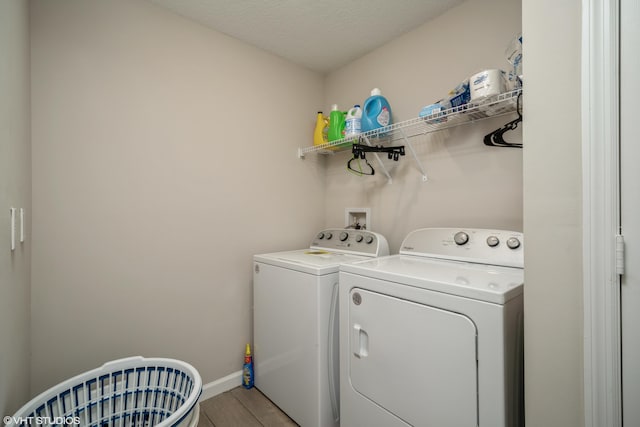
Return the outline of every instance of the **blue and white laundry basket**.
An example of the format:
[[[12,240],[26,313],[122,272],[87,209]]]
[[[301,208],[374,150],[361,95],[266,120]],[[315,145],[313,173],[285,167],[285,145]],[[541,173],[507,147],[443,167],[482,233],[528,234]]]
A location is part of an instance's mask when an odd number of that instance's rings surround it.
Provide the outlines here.
[[[34,425],[54,426],[65,425],[88,427],[136,427],[149,426],[168,427],[173,426],[196,427],[199,417],[199,408],[198,401],[202,391],[202,380],[197,370],[192,366],[179,360],[160,358],[144,358],[139,356],[111,361],[98,368],[76,376],[53,387],[37,396],[21,408],[11,417],[5,417],[4,421],[7,426]]]

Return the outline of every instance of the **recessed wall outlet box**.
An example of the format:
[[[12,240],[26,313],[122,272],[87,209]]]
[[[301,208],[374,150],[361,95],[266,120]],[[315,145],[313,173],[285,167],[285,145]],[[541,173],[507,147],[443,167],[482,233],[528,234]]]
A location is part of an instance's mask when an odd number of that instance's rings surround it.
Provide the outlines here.
[[[361,228],[371,230],[371,208],[345,208],[345,228]]]

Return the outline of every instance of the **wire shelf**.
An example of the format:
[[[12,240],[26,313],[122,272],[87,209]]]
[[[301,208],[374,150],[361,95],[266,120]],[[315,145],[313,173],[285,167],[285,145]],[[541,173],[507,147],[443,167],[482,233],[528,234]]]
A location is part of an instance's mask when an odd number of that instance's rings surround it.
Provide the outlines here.
[[[399,140],[426,134],[449,128],[471,123],[516,112],[518,96],[522,93],[522,88],[497,95],[486,99],[479,103],[470,103],[457,107],[452,108],[423,117],[419,117],[400,122],[378,129],[362,133],[355,137],[339,139],[325,144],[301,148],[298,149],[298,154],[301,159],[307,154],[313,153],[320,154],[334,154],[340,151],[350,149],[352,144],[361,138],[372,141],[377,140],[388,143]]]

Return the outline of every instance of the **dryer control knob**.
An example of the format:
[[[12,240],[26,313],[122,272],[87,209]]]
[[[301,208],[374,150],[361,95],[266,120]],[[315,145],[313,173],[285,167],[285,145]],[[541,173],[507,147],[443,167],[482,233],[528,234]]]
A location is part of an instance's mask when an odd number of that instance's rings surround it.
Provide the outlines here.
[[[497,246],[499,244],[499,240],[498,237],[494,236],[489,236],[486,241],[488,245],[488,246],[493,247]]]
[[[356,237],[356,242],[360,243],[361,242],[363,241],[363,236],[359,234]]]
[[[320,232],[317,236],[318,239],[323,239],[325,236],[326,235],[322,232]]]
[[[339,236],[340,241],[346,241],[348,238],[348,233],[346,232],[341,232]]]
[[[367,239],[366,237],[365,241],[367,244],[371,244],[374,240],[373,236],[367,236]]]
[[[454,240],[457,245],[462,245],[466,244],[469,240],[469,237],[467,233],[460,231],[454,235]]]
[[[332,233],[327,233],[326,235],[326,239],[329,240],[333,237]]]
[[[512,237],[507,240],[507,246],[511,249],[517,249],[519,246],[520,248],[520,243],[519,239],[515,237]]]

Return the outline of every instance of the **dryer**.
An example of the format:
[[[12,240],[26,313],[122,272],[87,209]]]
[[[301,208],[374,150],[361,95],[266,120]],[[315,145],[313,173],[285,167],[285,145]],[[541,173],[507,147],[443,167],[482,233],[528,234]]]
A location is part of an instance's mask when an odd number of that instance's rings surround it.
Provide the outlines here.
[[[313,238],[309,248],[254,256],[254,352],[255,386],[298,424],[307,427],[333,427],[338,425],[339,415],[338,291],[339,265],[389,254],[388,243],[382,235],[364,230],[338,229],[328,229],[320,232]]]
[[[519,427],[523,425],[523,239],[522,233],[500,230],[432,228],[413,231],[404,240],[399,254],[341,266],[339,281],[340,320],[341,422],[343,427],[358,426]]]

